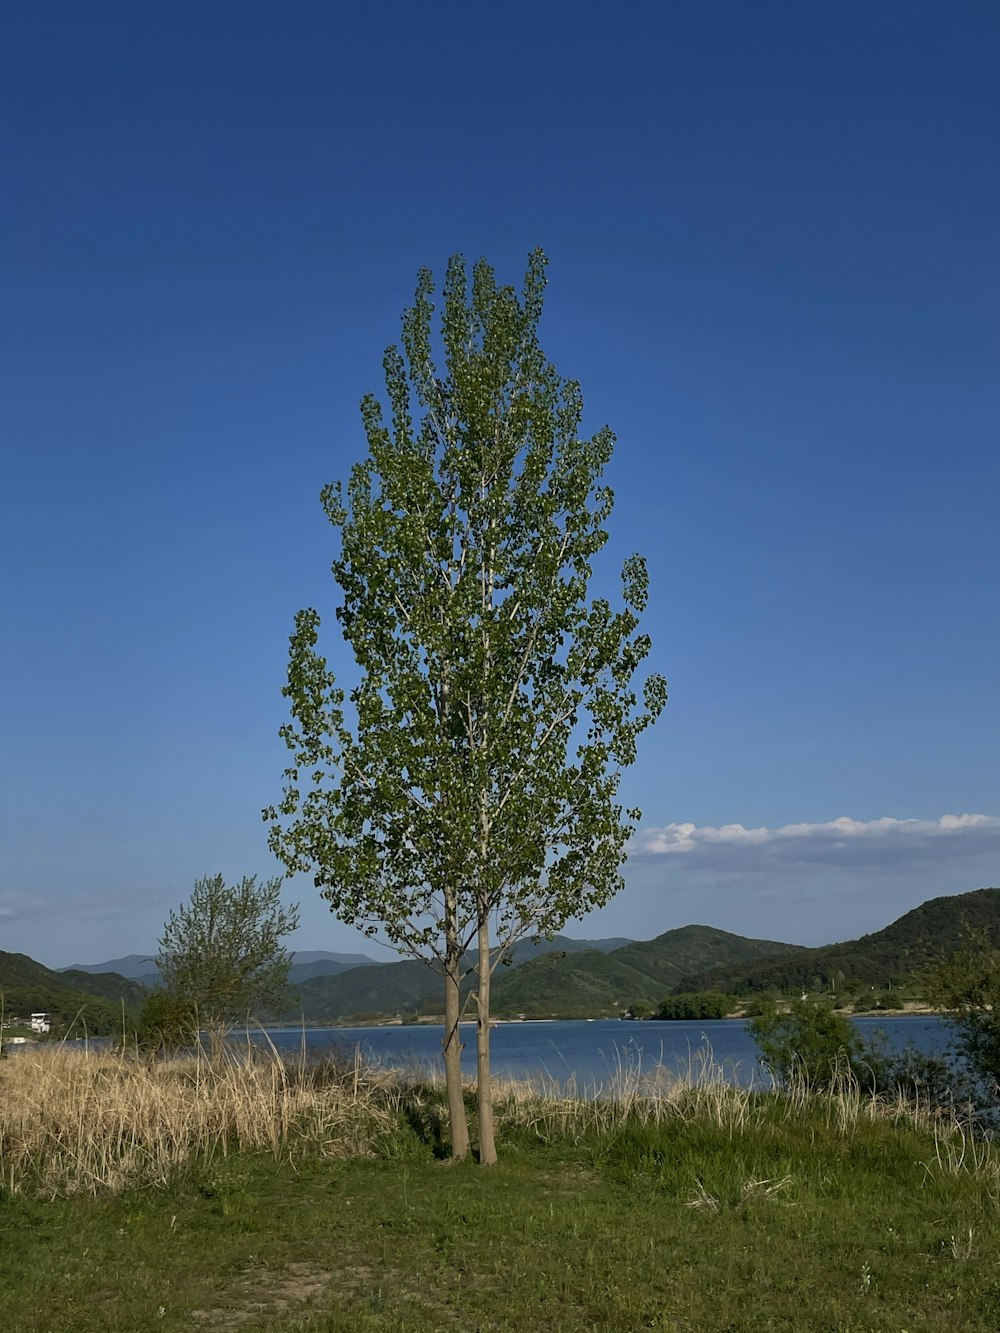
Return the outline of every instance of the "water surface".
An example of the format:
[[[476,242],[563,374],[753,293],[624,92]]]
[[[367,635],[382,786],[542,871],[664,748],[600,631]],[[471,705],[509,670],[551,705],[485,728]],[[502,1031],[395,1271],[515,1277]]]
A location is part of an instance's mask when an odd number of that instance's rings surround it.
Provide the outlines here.
[[[682,1021],[632,1021],[610,1019],[539,1022],[502,1022],[493,1029],[491,1048],[494,1075],[589,1091],[613,1087],[624,1073],[655,1076],[659,1070],[682,1076],[697,1072],[707,1057],[715,1060],[730,1081],[746,1086],[761,1080],[757,1049],[748,1032],[746,1020]],[[350,1057],[358,1050],[364,1060],[390,1067],[439,1072],[443,1029],[439,1024],[352,1028],[269,1029],[267,1036],[279,1050],[294,1051],[303,1047],[311,1055],[333,1052]],[[950,1038],[946,1025],[936,1016],[916,1015],[852,1019],[867,1042],[881,1031],[888,1047],[901,1050],[908,1042],[928,1053],[945,1049]],[[475,1025],[462,1023],[463,1071],[475,1073]]]

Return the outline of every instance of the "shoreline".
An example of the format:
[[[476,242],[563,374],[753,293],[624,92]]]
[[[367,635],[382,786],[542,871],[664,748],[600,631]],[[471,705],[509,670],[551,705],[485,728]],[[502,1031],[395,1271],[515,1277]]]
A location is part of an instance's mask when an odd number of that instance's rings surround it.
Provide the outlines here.
[[[750,1021],[746,1012],[736,1012],[717,1019],[659,1019],[654,1016],[638,1019],[606,1015],[599,1016],[499,1018],[491,1019],[491,1029],[503,1026],[535,1026],[548,1024],[593,1022],[631,1024],[660,1023],[672,1025],[688,1023],[729,1023]],[[271,1023],[263,1025],[253,1031],[297,1032],[342,1031],[412,1028],[424,1029],[444,1026],[443,1016],[433,1016],[414,1022],[404,1022],[397,1018],[347,1022]],[[850,1018],[881,1018],[887,1020],[928,1017],[944,1018],[948,1015],[944,1011],[914,1002],[908,1002],[903,1008],[890,1010],[884,1009],[859,1010],[834,1008],[835,1012]],[[463,1019],[460,1023],[461,1028],[476,1028],[476,1019]]]

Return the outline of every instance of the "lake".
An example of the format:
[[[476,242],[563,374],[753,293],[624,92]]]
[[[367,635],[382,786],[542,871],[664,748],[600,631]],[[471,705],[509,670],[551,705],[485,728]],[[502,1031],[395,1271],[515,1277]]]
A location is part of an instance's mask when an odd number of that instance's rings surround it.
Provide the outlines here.
[[[494,1028],[491,1046],[493,1072],[497,1077],[522,1079],[562,1089],[573,1083],[583,1092],[612,1087],[623,1070],[651,1075],[660,1067],[678,1075],[698,1068],[709,1055],[722,1067],[728,1080],[744,1086],[763,1081],[756,1050],[743,1019],[667,1022],[652,1020],[639,1022],[611,1019],[539,1022],[502,1022]],[[441,1071],[442,1026],[433,1025],[350,1028],[269,1029],[266,1037],[281,1051],[297,1051],[304,1045],[310,1057],[331,1051],[352,1057],[357,1049],[365,1060],[386,1067]],[[910,1043],[926,1052],[942,1051],[949,1043],[949,1030],[939,1017],[928,1015],[854,1018],[853,1022],[867,1041],[881,1030],[889,1047],[899,1049]],[[475,1024],[462,1023],[463,1070],[475,1074]]]

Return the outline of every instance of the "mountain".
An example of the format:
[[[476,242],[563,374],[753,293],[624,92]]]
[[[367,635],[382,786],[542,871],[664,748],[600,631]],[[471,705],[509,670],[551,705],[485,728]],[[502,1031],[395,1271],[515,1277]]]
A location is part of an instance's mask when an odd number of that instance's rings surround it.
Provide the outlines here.
[[[141,1007],[146,997],[146,988],[139,982],[115,973],[89,973],[68,968],[56,974],[76,991],[93,996],[98,996],[111,1002],[120,1008],[122,1001],[130,1009],[137,1009]]]
[[[296,983],[321,975],[334,975],[354,967],[376,965],[376,960],[363,954],[322,951],[297,951],[292,954],[291,981]],[[115,973],[138,982],[147,988],[157,986],[159,978],[155,954],[130,954],[104,963],[78,964],[60,971],[64,976],[71,972],[92,974],[103,973]]]
[[[620,959],[621,950],[609,953],[591,950],[573,953],[551,952],[506,972],[496,971],[491,992],[491,1006],[495,1017],[552,1017],[599,1016],[619,1013],[634,1000],[645,998],[651,991],[660,992],[650,978]]]
[[[316,977],[297,985],[298,1004],[284,1018],[301,1016],[308,1022],[340,1022],[352,1018],[365,1019],[417,1012],[428,1001],[435,1012],[441,1008],[442,980],[429,967],[415,960],[353,968],[337,975]]]
[[[594,1016],[619,1013],[635,1000],[661,1001],[684,971],[716,961],[750,960],[800,948],[771,941],[751,940],[705,926],[691,926],[667,932],[651,942],[612,940],[585,941],[558,936],[548,941],[524,941],[514,949],[511,963],[495,971],[492,998],[496,1017]],[[392,1014],[439,1014],[442,1006],[442,982],[438,975],[422,963],[410,961],[378,965],[305,981],[298,986],[299,1008],[285,1017],[303,1016],[309,1022],[334,1022]],[[469,974],[464,985],[470,990],[476,978]],[[474,968],[476,954],[468,956],[467,969]]]
[[[336,975],[317,976],[297,982],[298,1007],[288,1017],[303,1016],[307,1022],[339,1022],[348,1019],[402,1014],[439,1013],[442,1007],[442,979],[431,968],[413,959],[352,969]],[[609,950],[631,942],[618,939],[586,941],[557,936],[550,940],[523,940],[513,949],[511,963],[497,971],[498,980],[542,957],[558,954],[576,957],[593,956],[600,961]],[[473,969],[477,954],[473,952],[467,956],[467,969]],[[471,988],[475,978],[467,977],[466,987]]]
[[[293,951],[292,958],[294,965],[307,965],[327,961],[335,963],[346,968],[377,965],[378,961],[365,954],[322,951]]]
[[[1000,888],[932,899],[874,934],[817,949],[745,937],[698,924],[675,929],[647,941],[553,939],[549,941],[524,941],[514,950],[511,964],[495,971],[492,1010],[497,1017],[597,1016],[618,1013],[635,1001],[656,1004],[671,992],[711,989],[742,995],[772,988],[787,991],[849,980],[876,986],[900,979],[923,964],[963,946],[976,931],[1000,947]],[[429,967],[412,960],[379,964],[366,956],[314,952],[296,954],[292,974],[299,1000],[281,1017],[328,1023],[401,1015],[440,1014],[443,983]],[[22,955],[0,953],[0,987],[7,993],[6,1008],[44,1008],[70,1017],[88,991],[92,1005],[106,1005],[105,1016],[122,1003],[134,1007],[143,993],[135,978],[91,971],[98,964],[54,973]],[[112,960],[130,969],[149,958],[147,954]]]
[[[824,985],[855,981],[878,987],[893,983],[939,958],[969,945],[972,936],[984,935],[994,946],[1000,946],[1000,888],[986,888],[972,892],[935,898],[908,912],[878,932],[833,945],[802,950],[748,964],[738,960],[691,970],[676,983],[675,990],[719,989],[732,994],[747,994],[776,988],[783,991],[812,988],[818,982]]]
[[[505,966],[517,966],[533,958],[554,952],[579,953],[590,951],[610,953],[634,942],[629,939],[622,937],[594,940],[580,940],[556,934],[552,939],[524,939],[515,944],[510,953],[510,962]],[[478,950],[470,952],[470,958],[474,960],[478,957]]]
[[[320,976],[337,975],[353,969],[358,966],[375,966],[374,960],[370,960],[364,965],[342,963],[330,958],[322,958],[309,962],[302,963],[295,961],[289,969],[289,979],[292,984],[297,984]]]
[[[71,972],[84,973],[115,973],[129,979],[138,980],[156,972],[156,952],[149,954],[131,954],[104,962],[95,964],[77,963],[66,969],[58,969],[63,973]]]
[[[550,1017],[580,1015],[595,1016],[618,1013],[634,1001],[660,1002],[691,969],[727,962],[731,963],[804,952],[802,947],[766,940],[750,939],[707,926],[693,925],[665,932],[651,941],[631,942],[606,954],[591,952],[552,954],[526,962],[508,974],[497,973],[491,998],[496,1016]]]
[[[671,989],[687,974],[703,968],[754,959],[795,954],[803,951],[803,946],[740,936],[717,928],[698,925],[691,925],[667,931],[652,940],[635,942],[615,952],[614,957],[650,977],[658,986],[658,998],[662,998],[664,987]]]
[[[6,1017],[16,1016],[25,1020],[33,1012],[43,1011],[51,1014],[55,1030],[77,1021],[75,1031],[85,1030],[93,1035],[109,1035],[122,1030],[122,1003],[131,1016],[141,1005],[144,994],[143,987],[133,980],[114,973],[91,974],[75,970],[60,972],[50,970],[26,955],[0,951],[0,992]]]
[[[344,953],[336,953],[325,951],[297,951],[292,954],[292,964],[289,974],[289,980],[294,985],[322,976],[333,976],[357,968],[365,968],[379,966],[376,960],[364,954]]]
[[[296,1001],[279,1016],[288,1021],[301,1017],[311,1023],[335,1023],[355,1018],[366,1019],[424,1012],[437,1013],[441,1007],[442,979],[424,964],[409,960],[381,964],[367,955],[321,951],[298,951],[294,953],[289,980],[296,993]],[[159,977],[151,954],[132,954],[101,964],[86,964],[54,974],[73,985],[90,983],[91,991],[120,1002],[119,992],[125,983],[136,987],[141,998],[142,988],[156,985]],[[558,936],[550,940],[522,940],[514,949],[509,967],[514,968],[525,961],[554,952],[573,954],[596,950],[597,956],[632,942],[619,937],[590,941]],[[95,981],[111,970],[113,964],[121,974],[118,984]],[[476,954],[469,954],[467,966],[473,968]]]

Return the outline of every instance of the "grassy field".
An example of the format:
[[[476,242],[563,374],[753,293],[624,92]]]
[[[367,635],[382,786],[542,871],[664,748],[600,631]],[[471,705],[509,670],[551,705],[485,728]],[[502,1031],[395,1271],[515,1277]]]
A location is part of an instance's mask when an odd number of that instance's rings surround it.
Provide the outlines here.
[[[503,1097],[502,1163],[497,1168],[449,1167],[440,1161],[441,1093],[350,1070],[315,1070],[266,1061],[214,1069],[206,1062],[155,1066],[47,1052],[0,1065],[0,1327],[7,1333],[131,1330],[559,1330],[991,1330],[1000,1327],[1000,1164],[993,1149],[925,1116],[863,1098],[850,1085],[831,1096],[751,1097],[706,1080],[695,1089],[627,1086],[616,1103],[533,1098],[514,1088]]]

